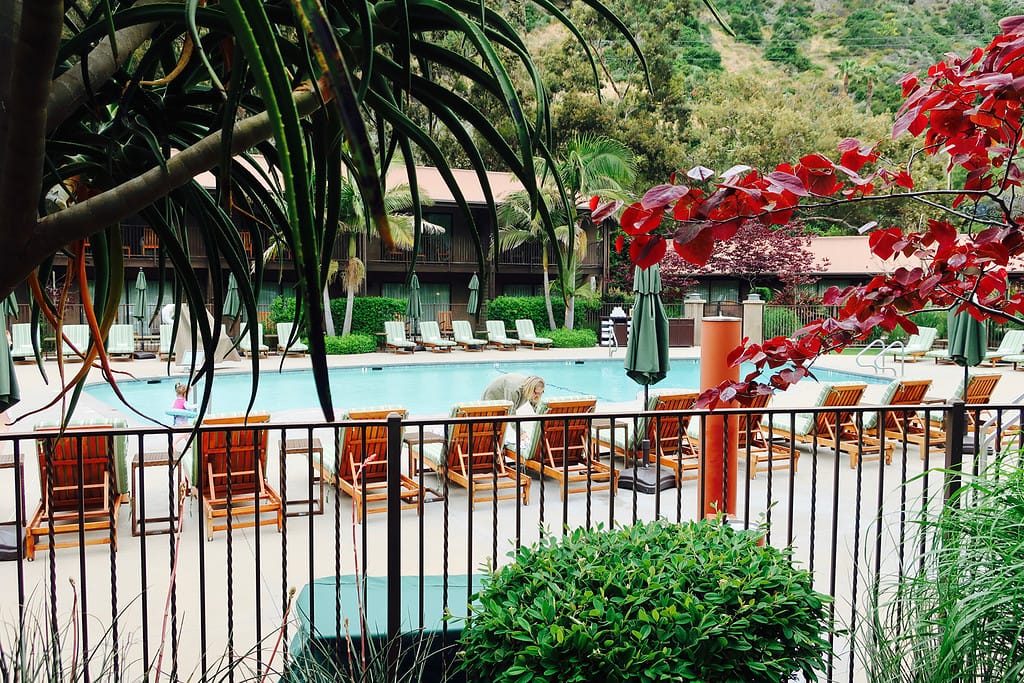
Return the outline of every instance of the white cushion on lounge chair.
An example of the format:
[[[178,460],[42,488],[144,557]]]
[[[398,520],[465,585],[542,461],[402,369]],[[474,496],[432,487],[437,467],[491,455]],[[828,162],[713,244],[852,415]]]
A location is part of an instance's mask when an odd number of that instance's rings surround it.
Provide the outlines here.
[[[10,354],[13,358],[26,357],[33,357],[35,354],[32,338],[32,323],[16,323],[11,326],[12,346]],[[38,341],[38,329],[35,336]]]
[[[403,348],[414,349],[416,345],[407,339],[405,333],[405,324],[401,321],[385,321],[386,344],[392,346]]]
[[[172,345],[173,341],[172,337],[173,327],[173,323],[171,324],[164,323],[160,325],[159,334],[159,345],[158,349],[160,357],[169,357],[172,352]]]
[[[252,353],[251,344],[251,331],[248,327],[244,327],[241,333],[238,346],[241,350],[247,353]],[[269,347],[263,343],[263,325],[260,323],[256,325],[258,349],[258,353],[263,355],[269,352]]]
[[[420,323],[420,332],[423,344],[426,346],[435,346],[441,348],[455,347],[458,344],[454,341],[441,337],[439,325],[436,321],[424,321]]]
[[[937,328],[931,327],[919,327],[917,333],[911,335],[902,348],[883,349],[882,355],[892,355],[897,357],[919,355],[925,354],[930,351],[934,343],[937,333]]]
[[[75,324],[71,325],[63,325],[62,332],[70,344],[74,346],[76,350],[84,355],[88,349],[90,338],[90,331],[88,325],[80,324]],[[67,348],[66,351],[71,351]]]
[[[486,324],[488,339],[489,342],[504,345],[514,346],[518,345],[519,341],[508,337],[505,328],[504,322],[499,320],[488,320]]]
[[[985,352],[984,360],[997,360],[1001,359],[1005,356],[1020,354],[1024,351],[1024,330],[1009,330],[1005,334],[997,350]]]
[[[801,436],[805,436],[809,434],[814,424],[815,418],[815,413],[797,413],[792,416],[786,412],[782,414],[774,414],[770,416],[769,424],[771,428]],[[820,390],[813,403],[812,407],[819,407],[824,404],[833,387],[843,383],[822,383]]]
[[[118,355],[135,353],[135,343],[133,326],[128,324],[115,324],[110,327],[107,338],[106,349],[109,354],[114,354]]]
[[[469,322],[464,320],[455,320],[452,322],[453,328],[453,335],[456,343],[463,344],[475,347],[485,345],[486,341],[474,338],[472,329]]]
[[[440,470],[445,457],[446,447],[451,445],[455,430],[449,427],[448,432],[448,443],[431,442],[421,444],[420,453],[422,458],[431,462]],[[506,407],[506,412],[512,409],[512,402],[500,400],[498,401],[483,401],[463,402],[453,405],[449,414],[449,418],[457,418],[462,409],[477,407]],[[497,420],[497,417],[487,419]]]
[[[277,335],[278,342],[277,346],[278,350],[287,353],[304,353],[308,351],[308,347],[298,338],[294,339],[289,346],[289,344],[294,324],[289,322],[281,322],[277,324]]]
[[[550,345],[554,340],[544,337],[540,337],[536,335],[533,321],[530,319],[518,319],[515,321],[517,333],[520,342],[526,342],[534,344],[545,344]]]

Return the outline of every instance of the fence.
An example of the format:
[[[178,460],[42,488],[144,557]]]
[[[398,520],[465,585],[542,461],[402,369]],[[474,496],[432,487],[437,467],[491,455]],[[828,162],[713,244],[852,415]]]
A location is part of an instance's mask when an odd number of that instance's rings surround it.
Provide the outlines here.
[[[107,508],[92,531],[80,522],[92,497],[79,487],[62,521],[39,525],[39,542],[64,539],[70,547],[37,552],[36,560],[0,564],[5,612],[23,634],[64,633],[65,667],[89,669],[96,679],[104,667],[117,671],[112,680],[169,679],[232,677],[285,670],[310,641],[321,637],[338,647],[363,613],[375,610],[374,589],[366,587],[354,607],[346,590],[351,575],[372,577],[387,605],[377,625],[388,636],[439,622],[439,609],[467,604],[473,584],[460,578],[506,562],[509,551],[549,534],[566,534],[571,528],[633,523],[662,517],[677,521],[696,519],[719,491],[702,488],[692,479],[703,470],[708,413],[694,410],[587,415],[586,448],[620,471],[627,466],[608,447],[617,432],[644,433],[642,419],[653,425],[655,469],[679,471],[680,484],[652,495],[601,486],[595,469],[585,469],[575,492],[565,496],[552,478],[530,479],[526,470],[508,466],[508,490],[496,486],[500,471],[522,453],[532,429],[570,429],[567,417],[402,419],[396,414],[358,422],[201,426],[189,451],[201,462],[220,442],[227,490],[191,459],[168,459],[178,435],[166,428],[77,430],[66,435],[74,453],[114,452],[103,469],[110,499],[128,492],[127,503]],[[764,524],[766,543],[792,547],[794,561],[812,572],[816,589],[833,597],[834,624],[855,634],[867,615],[875,581],[912,571],[924,548],[908,541],[911,522],[922,509],[934,509],[957,484],[957,472],[975,472],[995,446],[1020,445],[1021,407],[956,404],[885,408],[878,419],[943,416],[947,437],[896,438],[881,430],[874,439],[863,438],[865,421],[880,407],[823,409],[812,414],[850,437],[829,443],[827,430],[808,436],[806,445],[778,442],[767,429],[772,423],[796,434],[800,413],[780,410],[729,410],[716,413],[738,421],[739,464],[725,466],[721,496],[736,487],[735,517],[748,527]],[[484,476],[459,487],[446,459],[433,470],[413,468],[432,447],[440,453],[461,434],[471,443],[495,420],[509,423],[508,450]],[[29,437],[7,433],[0,440],[10,450],[15,495],[7,500],[19,529],[26,519],[26,490],[55,498],[59,487],[48,477],[41,486],[27,460],[54,468],[54,450]],[[342,477],[338,446],[347,453],[378,452],[376,457],[348,463],[365,479],[373,461],[385,453],[391,463],[376,500],[368,494],[358,506],[344,493],[320,496],[321,476]],[[243,528],[240,517],[217,518],[224,530],[205,531],[203,499],[250,494],[252,507],[269,515],[270,527]],[[835,653],[819,680],[853,682],[858,675],[856,639],[834,637]],[[238,458],[246,444],[261,444],[267,465],[246,467]],[[775,461],[753,464],[757,439],[766,439]],[[402,497],[404,485],[425,490],[419,512]],[[264,497],[268,487],[283,500],[281,531],[275,530],[273,499]],[[82,481],[91,464],[81,457],[64,471]],[[183,477],[190,481],[198,497],[179,498]],[[181,536],[154,534],[181,523]],[[247,476],[232,485],[232,466]],[[992,429],[970,429],[988,419]],[[372,514],[373,505],[383,505],[385,514]],[[373,452],[371,438],[385,445]],[[65,523],[76,530],[58,535]]]

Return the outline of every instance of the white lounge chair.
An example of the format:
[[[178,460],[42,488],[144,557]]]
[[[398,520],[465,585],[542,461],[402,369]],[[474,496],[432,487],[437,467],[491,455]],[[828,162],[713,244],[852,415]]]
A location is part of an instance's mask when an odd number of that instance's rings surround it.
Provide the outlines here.
[[[158,356],[160,360],[165,360],[170,358],[173,354],[173,341],[172,336],[173,328],[173,324],[161,324],[159,331],[159,341]]]
[[[113,356],[123,356],[127,355],[129,360],[131,360],[135,351],[135,339],[133,326],[129,324],[115,324],[110,327],[107,337],[106,348],[108,355]]]
[[[62,332],[68,343],[64,345],[64,358],[70,360],[82,360],[87,352],[90,340],[90,331],[88,325],[79,324],[63,325]],[[75,351],[72,351],[68,344],[74,347]]]
[[[420,323],[421,342],[424,347],[434,352],[450,352],[452,348],[457,345],[455,341],[442,338],[439,326],[436,321],[425,321]]]
[[[248,327],[244,327],[239,340],[238,348],[248,355],[252,355],[251,340],[250,336],[251,332]],[[263,343],[263,325],[260,323],[256,325],[257,343],[257,352],[260,357],[266,357],[269,352],[269,347]]]
[[[937,333],[937,328],[929,327],[919,327],[917,333],[911,335],[902,348],[884,349],[881,355],[890,355],[895,358],[904,360],[906,362],[914,362],[923,357],[932,349]]]
[[[553,340],[549,338],[541,337],[537,336],[534,327],[534,322],[530,319],[518,319],[515,321],[517,333],[520,344],[527,345],[534,349],[539,347],[546,348],[550,348]]]
[[[499,320],[489,320],[486,324],[488,339],[488,344],[500,350],[514,350],[518,347],[519,341],[509,338],[506,333],[504,322]]]
[[[402,321],[393,320],[391,321],[385,321],[384,325],[386,337],[385,346],[385,350],[389,349],[394,349],[395,353],[413,353],[417,345],[406,338],[405,325]]]
[[[33,345],[32,323],[16,323],[11,326],[12,347],[10,352],[12,357],[16,359],[23,358],[32,358],[36,355]],[[35,336],[37,342],[39,338],[37,329]]]
[[[302,342],[299,338],[291,339],[294,324],[287,322],[281,322],[277,324],[277,350],[287,355],[292,354],[303,355],[308,352],[308,346]]]
[[[474,338],[472,328],[469,322],[464,320],[454,320],[452,323],[455,342],[467,351],[481,351],[488,343],[484,340]]]
[[[984,360],[989,362],[994,366],[997,361],[1001,361],[1006,357],[1019,355],[1024,352],[1024,330],[1008,330],[1004,336],[998,348],[993,351],[988,351],[985,353]]]

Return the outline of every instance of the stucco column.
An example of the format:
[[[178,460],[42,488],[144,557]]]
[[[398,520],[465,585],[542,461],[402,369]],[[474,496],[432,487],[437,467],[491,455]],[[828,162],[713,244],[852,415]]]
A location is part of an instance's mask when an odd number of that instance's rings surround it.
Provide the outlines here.
[[[702,320],[704,316],[704,308],[706,301],[698,294],[692,293],[687,295],[684,301],[684,317],[690,319],[694,320],[694,346],[701,347],[701,338]]]
[[[742,331],[743,335],[749,338],[750,343],[760,344],[764,341],[763,320],[765,301],[761,299],[759,294],[751,292],[743,303],[743,324]]]

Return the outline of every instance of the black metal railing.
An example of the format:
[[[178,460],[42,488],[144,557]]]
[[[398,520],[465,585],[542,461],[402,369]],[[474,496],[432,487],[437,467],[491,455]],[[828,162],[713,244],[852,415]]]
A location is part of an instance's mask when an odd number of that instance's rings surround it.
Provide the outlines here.
[[[782,410],[778,409],[585,414],[584,451],[621,473],[645,460],[656,472],[677,472],[676,485],[652,495],[607,485],[593,465],[575,471],[577,492],[562,496],[560,481],[518,464],[542,444],[544,429],[567,432],[579,415],[404,419],[398,416],[299,424],[203,425],[196,430],[88,428],[65,433],[79,459],[56,477],[55,436],[0,434],[13,475],[13,528],[35,525],[34,542],[15,534],[18,556],[40,543],[57,547],[0,567],[9,590],[4,604],[23,634],[56,633],[66,661],[86,662],[120,668],[111,680],[165,677],[210,679],[286,669],[305,652],[325,649],[339,657],[352,630],[394,638],[405,631],[437,627],[445,637],[456,627],[434,611],[468,603],[474,574],[506,562],[508,553],[545,535],[660,518],[682,521],[703,517],[721,499],[744,527],[764,526],[766,543],[791,547],[794,561],[813,572],[815,589],[832,596],[835,625],[852,634],[867,614],[872,584],[913,568],[924,549],[910,542],[908,526],[921,509],[941,506],[964,473],[977,472],[986,457],[1021,442],[1022,407],[954,405]],[[487,438],[500,456],[490,472],[460,487],[447,459],[422,466],[457,436],[470,444],[497,419],[507,426]],[[899,436],[864,429],[875,411],[928,425],[932,416],[943,418],[945,441],[929,431]],[[859,660],[855,641],[845,636],[832,642],[835,652],[820,680],[853,682]],[[84,487],[61,497],[61,487],[99,477],[112,500],[126,500],[87,520],[96,500]],[[710,438],[738,446],[736,459],[724,458],[720,478],[702,485],[700,473],[712,471]],[[365,486],[378,485],[359,502],[331,485],[348,466]],[[802,414],[834,416],[832,429],[793,438]],[[26,503],[41,496],[52,502],[51,510],[25,513]],[[386,478],[370,482],[372,466],[387,456]],[[402,496],[409,485],[422,491],[414,504]],[[96,450],[113,455],[96,471]],[[644,449],[632,434],[654,436]],[[770,458],[763,464],[754,452],[767,447]],[[569,463],[553,463],[568,481]],[[254,514],[270,524],[249,527]],[[505,476],[512,496],[496,484]]]

